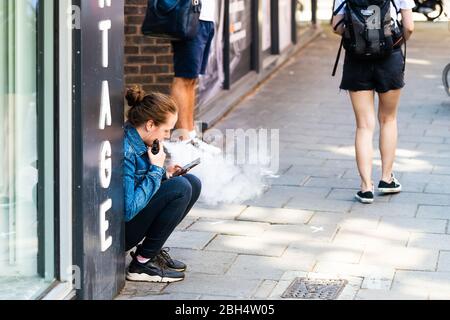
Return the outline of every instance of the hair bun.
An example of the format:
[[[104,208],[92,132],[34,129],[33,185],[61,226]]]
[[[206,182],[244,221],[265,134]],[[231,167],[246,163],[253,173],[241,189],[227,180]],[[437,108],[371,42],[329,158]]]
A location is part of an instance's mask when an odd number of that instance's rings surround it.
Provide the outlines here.
[[[129,106],[134,107],[140,104],[143,100],[145,96],[145,92],[142,87],[141,85],[135,85],[127,90],[126,96]]]

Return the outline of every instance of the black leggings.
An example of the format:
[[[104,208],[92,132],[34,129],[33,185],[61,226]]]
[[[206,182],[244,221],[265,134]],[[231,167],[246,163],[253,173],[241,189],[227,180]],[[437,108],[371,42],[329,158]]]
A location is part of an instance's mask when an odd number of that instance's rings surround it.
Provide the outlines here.
[[[201,183],[199,179],[193,175],[188,174],[181,177],[177,177],[163,181],[160,188],[153,197],[145,208],[141,211],[130,221],[125,224],[126,251],[128,251],[140,243],[144,239],[142,246],[138,246],[138,254],[145,258],[152,258],[156,256],[163,247],[165,243],[179,223],[184,219],[198,199],[201,191]]]

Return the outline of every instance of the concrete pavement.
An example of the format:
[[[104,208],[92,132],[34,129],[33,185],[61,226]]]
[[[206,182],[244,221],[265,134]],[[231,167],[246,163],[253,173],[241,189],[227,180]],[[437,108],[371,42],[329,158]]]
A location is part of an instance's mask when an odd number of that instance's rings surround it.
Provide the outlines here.
[[[261,198],[242,204],[211,208],[196,207],[169,240],[172,255],[190,265],[184,282],[169,285],[128,282],[119,299],[278,299],[295,277],[340,278],[350,281],[338,299],[450,299],[450,100],[445,94],[440,81],[442,69],[450,60],[450,34],[447,23],[431,24],[419,23],[409,45],[405,87],[401,101],[399,120],[400,137],[395,172],[405,188],[401,194],[376,198],[374,205],[362,205],[352,199],[360,184],[354,157],[354,118],[347,94],[338,90],[342,64],[335,79],[330,76],[340,40],[326,29],[323,36],[303,50],[282,69],[217,125],[217,129],[240,128],[280,128],[281,153],[279,178],[270,180],[271,187]],[[377,151],[374,163],[374,182],[380,178],[380,157]]]

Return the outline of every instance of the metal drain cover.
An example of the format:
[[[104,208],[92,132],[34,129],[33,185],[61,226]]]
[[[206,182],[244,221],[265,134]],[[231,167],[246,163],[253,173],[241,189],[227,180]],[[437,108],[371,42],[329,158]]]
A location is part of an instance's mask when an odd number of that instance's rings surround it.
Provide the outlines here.
[[[298,299],[312,299],[329,300],[333,300],[337,298],[344,288],[348,282],[347,280],[320,279],[300,278],[296,278],[291,284],[281,297],[283,298]]]

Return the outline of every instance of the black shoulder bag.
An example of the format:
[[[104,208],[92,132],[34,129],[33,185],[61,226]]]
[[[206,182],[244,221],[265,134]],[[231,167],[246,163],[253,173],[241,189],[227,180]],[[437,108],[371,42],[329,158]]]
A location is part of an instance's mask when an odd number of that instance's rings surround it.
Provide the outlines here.
[[[146,15],[142,27],[142,33],[147,36],[172,40],[188,40],[192,39],[197,35],[201,8],[201,0],[149,0],[148,3]]]

